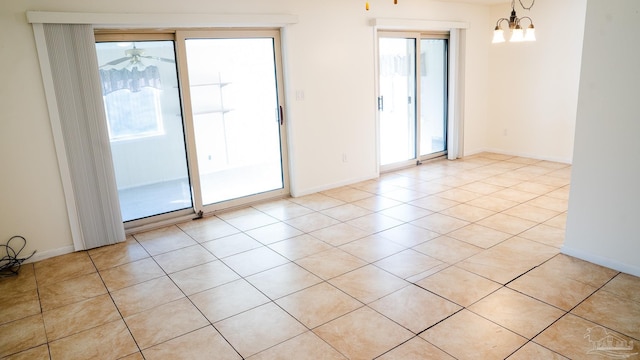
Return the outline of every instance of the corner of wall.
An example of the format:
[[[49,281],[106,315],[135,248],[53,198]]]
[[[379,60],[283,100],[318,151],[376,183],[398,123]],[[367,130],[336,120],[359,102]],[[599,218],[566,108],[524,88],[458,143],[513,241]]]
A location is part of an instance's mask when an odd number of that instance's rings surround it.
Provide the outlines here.
[[[595,253],[583,251],[575,248],[564,245],[561,249],[561,253],[593,263],[602,266],[622,272],[632,275],[640,277],[640,267],[632,264],[623,263],[615,259],[595,254]]]
[[[301,197],[307,195],[340,187],[345,186],[351,185],[356,183],[373,179],[377,178],[380,175],[376,174],[369,174],[361,177],[346,179],[346,180],[334,183],[328,184],[318,187],[313,188],[297,189],[291,188],[290,192],[292,197]]]
[[[25,261],[25,263],[31,263],[36,262],[57,256],[63,255],[71,253],[75,251],[73,246],[68,246],[41,252],[36,252],[32,257]]]

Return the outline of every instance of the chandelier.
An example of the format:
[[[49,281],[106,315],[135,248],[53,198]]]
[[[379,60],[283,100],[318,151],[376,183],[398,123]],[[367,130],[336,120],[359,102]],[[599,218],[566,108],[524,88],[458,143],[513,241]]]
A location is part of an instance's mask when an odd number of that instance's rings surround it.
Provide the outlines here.
[[[369,2],[366,2],[365,4],[365,8],[368,12],[370,9],[370,7]],[[398,0],[394,0],[393,2],[396,6],[398,4]]]
[[[509,25],[511,32],[510,42],[535,41],[535,29],[531,18],[527,16],[521,17],[517,17],[515,9],[515,0],[512,0],[511,4],[512,10],[509,18],[501,18],[497,21],[493,36],[493,43],[498,43],[505,42],[504,30],[502,29],[501,24],[506,21]],[[531,5],[527,7],[522,2],[522,0],[518,0],[523,9],[530,10],[536,2],[532,0]],[[523,19],[529,20],[529,25],[525,31],[520,24]]]

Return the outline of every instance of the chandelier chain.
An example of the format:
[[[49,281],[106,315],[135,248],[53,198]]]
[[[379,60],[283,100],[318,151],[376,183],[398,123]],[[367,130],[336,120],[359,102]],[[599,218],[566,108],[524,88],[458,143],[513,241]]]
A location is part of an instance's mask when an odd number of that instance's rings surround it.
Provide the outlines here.
[[[520,4],[523,8],[523,9],[527,10],[531,10],[531,9],[534,5],[535,4],[535,0],[532,0],[530,6],[528,6],[528,7],[523,4],[522,0],[518,0]]]

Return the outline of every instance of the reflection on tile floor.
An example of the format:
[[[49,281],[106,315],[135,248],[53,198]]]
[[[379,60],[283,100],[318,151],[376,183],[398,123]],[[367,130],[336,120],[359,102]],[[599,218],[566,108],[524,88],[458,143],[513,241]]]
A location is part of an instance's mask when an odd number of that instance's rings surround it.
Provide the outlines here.
[[[0,279],[0,358],[13,359],[505,359],[640,358],[640,279],[560,254],[564,234],[571,168],[564,164],[486,153],[456,161],[438,160],[384,175],[377,179],[306,196],[257,204],[252,207],[130,236],[125,243],[56,257],[22,267],[19,277]]]

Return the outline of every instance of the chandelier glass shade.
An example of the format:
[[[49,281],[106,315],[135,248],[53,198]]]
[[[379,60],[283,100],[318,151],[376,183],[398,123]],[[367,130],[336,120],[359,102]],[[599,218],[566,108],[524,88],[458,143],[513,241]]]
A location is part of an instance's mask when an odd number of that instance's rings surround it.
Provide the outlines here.
[[[509,40],[511,42],[536,41],[535,28],[532,20],[529,16],[518,17],[515,10],[515,0],[511,1],[512,10],[509,18],[501,18],[497,20],[493,35],[493,43],[497,43],[506,42],[505,33],[502,27],[503,22],[507,22],[511,33]],[[525,10],[530,10],[536,1],[533,0],[530,6],[526,7],[522,4],[522,0],[519,0],[519,2]],[[526,19],[530,24],[526,27],[526,30],[523,28],[521,22]]]

